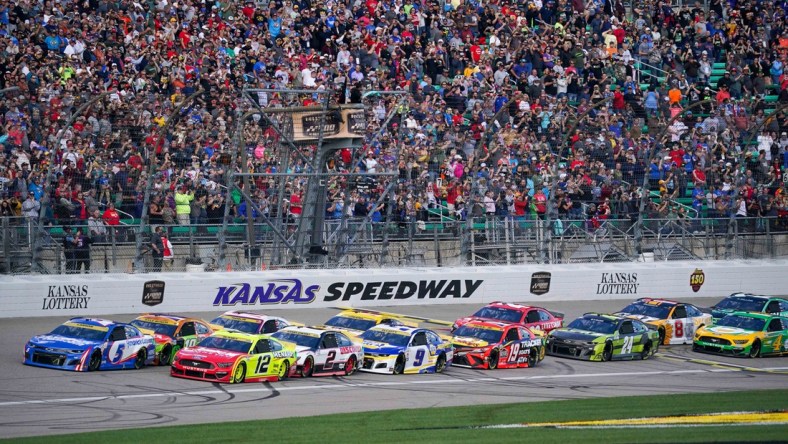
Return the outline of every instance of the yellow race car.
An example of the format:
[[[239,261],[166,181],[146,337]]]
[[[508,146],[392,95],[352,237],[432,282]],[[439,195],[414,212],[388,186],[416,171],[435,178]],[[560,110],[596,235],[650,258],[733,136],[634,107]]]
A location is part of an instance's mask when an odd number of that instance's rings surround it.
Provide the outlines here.
[[[683,344],[692,344],[694,334],[700,327],[712,325],[712,315],[693,305],[664,299],[641,298],[633,302],[615,314],[621,316],[637,319],[649,325],[656,327],[659,333],[659,341],[660,345]]]
[[[696,332],[693,345],[693,351],[755,358],[767,355],[783,355],[788,353],[788,318],[761,313],[734,312],[720,319],[715,325],[702,328]]]
[[[366,331],[377,325],[401,326],[415,328],[419,326],[419,319],[397,314],[369,310],[357,309],[345,309],[335,316],[326,321],[325,328],[337,330],[355,337],[358,337]]]

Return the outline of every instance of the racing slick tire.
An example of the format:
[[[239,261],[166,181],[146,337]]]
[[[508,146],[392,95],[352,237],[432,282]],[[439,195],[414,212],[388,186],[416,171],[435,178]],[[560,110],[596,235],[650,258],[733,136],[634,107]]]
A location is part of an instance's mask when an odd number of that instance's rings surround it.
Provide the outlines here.
[[[499,353],[497,349],[493,349],[490,353],[488,360],[488,369],[492,370],[497,368],[498,367],[499,357]]]
[[[88,367],[88,371],[98,371],[100,367],[101,363],[101,350],[97,350],[92,353],[92,354],[89,360]]]
[[[537,366],[539,362],[539,350],[535,347],[534,347],[530,349],[528,360],[528,368],[532,368]]]
[[[166,366],[170,364],[170,361],[173,355],[171,346],[168,345],[164,347],[160,353],[158,361],[158,365],[162,366]]]
[[[236,368],[235,372],[234,372],[230,382],[233,383],[243,383],[245,379],[246,369],[246,364],[244,363],[240,363]]]
[[[664,327],[660,327],[658,330],[659,336],[659,344],[664,344],[665,339],[666,335],[666,332]]]
[[[446,358],[445,354],[440,354],[437,359],[436,362],[435,369],[435,373],[441,373],[445,370],[446,366]]]
[[[613,346],[612,342],[608,341],[605,344],[601,357],[603,362],[611,361],[613,356]]]
[[[146,355],[146,351],[145,349],[141,349],[137,354],[134,361],[134,368],[136,369],[140,369],[144,367],[147,356]]]
[[[349,376],[353,374],[355,372],[356,368],[356,360],[355,355],[351,355],[345,364],[345,376]]]
[[[284,361],[283,365],[282,366],[278,375],[278,380],[281,381],[285,380],[288,378],[290,370],[290,365],[288,361]]]
[[[748,355],[750,358],[759,358],[761,355],[761,344],[760,340],[756,339],[750,349],[750,351]]]
[[[303,366],[302,364],[301,372],[301,376],[304,377],[311,377],[314,369],[314,361],[312,357],[308,356],[305,360]]]
[[[546,346],[543,344],[539,349],[539,357],[538,361],[540,362],[543,361],[546,355]]]
[[[641,360],[644,360],[649,359],[652,353],[652,342],[649,340],[644,343],[642,351],[640,356]]]
[[[405,369],[405,357],[402,353],[397,356],[393,370],[393,374],[403,374]]]

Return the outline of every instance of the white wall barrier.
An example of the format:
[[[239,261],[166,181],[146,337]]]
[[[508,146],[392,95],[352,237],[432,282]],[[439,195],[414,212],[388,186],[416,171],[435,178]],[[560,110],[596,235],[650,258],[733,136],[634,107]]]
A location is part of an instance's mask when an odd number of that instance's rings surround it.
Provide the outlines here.
[[[788,283],[788,261],[728,261],[698,262],[685,262],[594,264],[494,267],[325,270],[273,270],[258,272],[214,273],[110,274],[43,276],[0,276],[0,317],[14,317],[100,315],[147,312],[193,312],[237,309],[264,310],[302,306],[313,308],[348,306],[352,307],[468,303],[481,305],[493,301],[541,303],[557,301],[621,299],[631,300],[641,297],[659,297],[677,299],[692,297],[718,297],[739,291],[767,294],[784,294]]]

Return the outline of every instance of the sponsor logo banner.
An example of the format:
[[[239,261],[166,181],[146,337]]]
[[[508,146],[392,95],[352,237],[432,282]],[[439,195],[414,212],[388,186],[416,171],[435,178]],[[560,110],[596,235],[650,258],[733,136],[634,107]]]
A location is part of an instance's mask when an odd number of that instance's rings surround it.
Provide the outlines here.
[[[690,285],[693,291],[694,292],[698,292],[701,288],[705,282],[705,274],[702,269],[695,269],[693,273],[690,276]]]
[[[395,281],[369,282],[365,283],[359,282],[337,282],[328,286],[324,301],[348,301],[357,299],[363,301],[384,300],[431,299],[456,298],[461,299],[470,298],[481,285],[483,280],[454,279],[450,280]]]
[[[143,286],[142,304],[149,306],[155,306],[161,304],[163,301],[165,286],[165,282],[163,281],[154,280],[152,281],[145,282]]]
[[[320,288],[318,285],[305,286],[299,279],[280,279],[271,281],[259,286],[254,286],[248,283],[240,283],[219,287],[213,302],[213,306],[255,305],[286,304],[291,302],[295,304],[306,304],[314,301]]]
[[[43,298],[42,310],[86,309],[87,309],[90,298],[88,295],[88,285],[50,285],[47,289],[46,297]]]
[[[638,272],[624,272],[620,273],[608,272],[603,272],[601,276],[600,280],[597,284],[596,293],[598,295],[613,295],[630,294],[635,295],[637,294],[640,283],[638,283]]]
[[[548,293],[550,289],[551,277],[551,272],[534,272],[531,277],[530,292],[535,295],[542,295]]]

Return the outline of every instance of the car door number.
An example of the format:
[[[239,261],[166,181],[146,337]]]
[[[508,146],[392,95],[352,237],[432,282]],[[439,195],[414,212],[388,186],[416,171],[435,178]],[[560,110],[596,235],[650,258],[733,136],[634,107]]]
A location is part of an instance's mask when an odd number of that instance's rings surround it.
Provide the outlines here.
[[[512,363],[517,362],[517,361],[519,354],[521,344],[519,343],[513,343],[511,346],[509,357],[508,361]]]
[[[263,355],[259,360],[258,365],[256,371],[257,374],[263,374],[268,372],[269,364],[270,366],[271,356],[269,355]]]
[[[189,338],[184,339],[184,348],[187,348],[195,346],[197,343],[197,338],[193,337]]]
[[[422,365],[426,354],[424,349],[418,349],[415,354],[413,365],[417,367]]]
[[[625,336],[623,339],[623,343],[621,351],[622,354],[627,354],[631,353],[632,347],[633,347],[634,337],[630,336]]]
[[[675,328],[675,335],[673,335],[677,338],[681,338],[684,337],[684,324],[682,320],[676,320],[674,324]]]
[[[336,352],[335,350],[331,350],[328,354],[326,358],[326,360],[324,364],[324,368],[325,370],[329,370],[333,367],[336,356]]]

